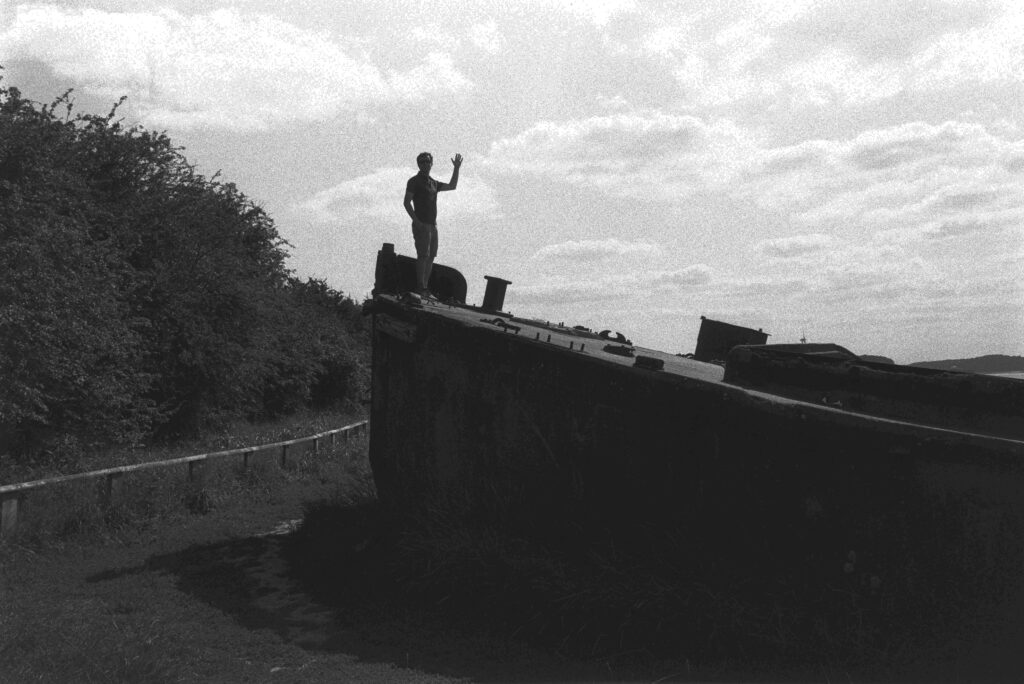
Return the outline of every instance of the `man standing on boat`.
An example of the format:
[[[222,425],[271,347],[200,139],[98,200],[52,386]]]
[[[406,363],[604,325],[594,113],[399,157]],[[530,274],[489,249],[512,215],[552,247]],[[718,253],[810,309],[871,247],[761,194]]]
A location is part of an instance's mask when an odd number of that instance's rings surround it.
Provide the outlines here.
[[[427,287],[438,245],[438,234],[436,221],[437,207],[437,193],[456,189],[458,182],[459,172],[463,159],[461,154],[457,154],[451,160],[454,168],[449,182],[440,182],[429,176],[433,161],[431,153],[423,152],[416,157],[419,173],[408,180],[403,204],[412,220],[412,228],[417,255],[416,266],[417,285],[421,296],[430,299],[436,299]]]

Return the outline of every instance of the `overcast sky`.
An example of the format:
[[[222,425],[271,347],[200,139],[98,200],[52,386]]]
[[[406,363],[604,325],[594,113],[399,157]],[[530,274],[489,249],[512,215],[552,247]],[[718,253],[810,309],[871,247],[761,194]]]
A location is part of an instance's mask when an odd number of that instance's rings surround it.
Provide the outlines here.
[[[290,265],[300,276],[316,276],[359,300],[372,289],[375,254],[384,241],[412,255],[412,237],[401,199],[420,150],[435,153],[434,177],[448,181],[455,152],[465,155],[458,191],[439,196],[440,262],[456,267],[468,278],[470,302],[482,300],[486,274],[512,280],[504,307],[518,315],[621,331],[638,344],[672,352],[693,352],[701,315],[770,332],[772,342],[837,342],[858,353],[888,355],[900,363],[992,353],[1024,355],[1024,3],[1014,0],[785,0],[645,1],[615,0],[516,0],[425,2],[410,0],[131,0],[70,0],[29,3],[0,0],[0,57],[5,83],[44,103],[74,87],[77,109],[104,112],[125,94],[124,118],[167,133],[202,171],[233,182],[271,215],[292,247]]]

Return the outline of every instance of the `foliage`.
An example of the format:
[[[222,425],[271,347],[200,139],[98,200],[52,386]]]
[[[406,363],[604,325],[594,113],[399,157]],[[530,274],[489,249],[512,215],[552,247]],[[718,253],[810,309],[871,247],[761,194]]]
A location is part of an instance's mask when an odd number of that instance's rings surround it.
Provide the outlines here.
[[[107,115],[75,114],[68,92],[48,106],[31,102],[14,87],[0,89],[0,331],[0,450],[20,460],[53,454],[58,446],[140,442],[154,437],[183,436],[237,417],[272,417],[311,404],[353,403],[364,387],[365,336],[355,303],[319,280],[298,281],[286,268],[287,246],[270,217],[232,184],[201,176],[165,134],[122,125],[115,106]]]

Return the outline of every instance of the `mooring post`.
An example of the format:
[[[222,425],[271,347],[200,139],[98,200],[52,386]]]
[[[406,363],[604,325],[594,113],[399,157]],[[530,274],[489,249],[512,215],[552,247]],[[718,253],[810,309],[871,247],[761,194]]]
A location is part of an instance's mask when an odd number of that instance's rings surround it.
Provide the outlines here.
[[[499,311],[502,309],[507,286],[512,282],[493,276],[484,276],[487,283],[485,290],[484,300],[481,307],[486,311]]]

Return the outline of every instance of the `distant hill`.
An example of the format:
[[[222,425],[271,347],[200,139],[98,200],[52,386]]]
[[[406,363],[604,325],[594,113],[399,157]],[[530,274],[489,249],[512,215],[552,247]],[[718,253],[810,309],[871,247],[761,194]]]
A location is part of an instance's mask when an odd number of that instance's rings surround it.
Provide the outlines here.
[[[917,362],[908,365],[943,370],[954,370],[963,372],[982,373],[997,373],[1024,372],[1024,357],[1018,356],[996,355],[987,355],[968,359],[958,359]]]

